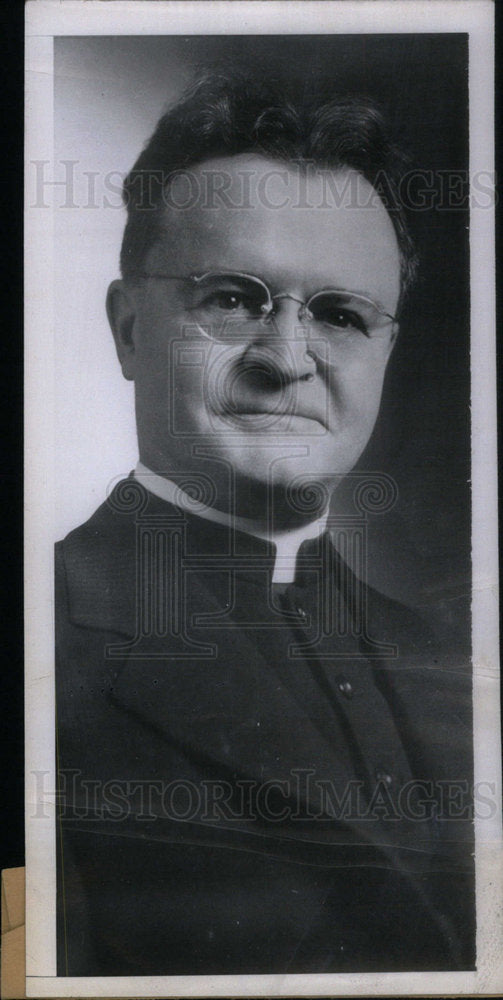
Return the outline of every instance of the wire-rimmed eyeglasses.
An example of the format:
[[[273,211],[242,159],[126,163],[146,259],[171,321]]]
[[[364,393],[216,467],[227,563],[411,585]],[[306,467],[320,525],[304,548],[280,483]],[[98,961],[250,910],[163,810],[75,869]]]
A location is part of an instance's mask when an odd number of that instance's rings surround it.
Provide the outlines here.
[[[397,318],[385,311],[370,298],[348,290],[327,288],[317,291],[305,301],[287,292],[273,294],[261,278],[246,273],[225,271],[211,271],[202,274],[180,275],[141,271],[141,277],[165,280],[174,280],[187,283],[188,291],[185,307],[193,316],[194,321],[214,340],[225,340],[229,338],[247,339],[257,334],[257,328],[273,323],[281,300],[289,299],[299,304],[298,319],[310,332],[319,335],[323,332],[340,341],[363,336],[371,338],[383,333],[389,325],[398,323]]]

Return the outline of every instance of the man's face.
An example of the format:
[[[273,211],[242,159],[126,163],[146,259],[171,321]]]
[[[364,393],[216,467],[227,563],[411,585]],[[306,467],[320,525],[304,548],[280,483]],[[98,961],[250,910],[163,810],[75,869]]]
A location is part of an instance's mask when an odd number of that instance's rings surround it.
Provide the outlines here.
[[[216,488],[211,502],[221,509],[232,507],[232,491],[242,514],[256,515],[269,488],[284,499],[293,483],[332,483],[353,467],[370,437],[378,411],[384,375],[394,336],[391,322],[370,336],[346,315],[332,325],[306,318],[300,305],[318,291],[329,289],[350,290],[371,299],[387,314],[395,315],[399,293],[399,252],[391,220],[367,182],[353,171],[311,171],[304,177],[302,194],[297,170],[255,155],[212,159],[192,169],[192,191],[199,189],[202,195],[186,209],[174,207],[188,202],[187,181],[176,180],[163,219],[163,235],[146,257],[145,271],[152,275],[138,291],[123,291],[116,283],[109,308],[125,377],[134,379],[140,458],[151,469],[170,478],[207,476]],[[243,320],[249,305],[231,293],[200,293],[196,283],[161,276],[200,276],[209,272],[238,272],[259,277],[275,297],[275,319]],[[226,178],[226,205],[204,198],[209,176],[215,171]],[[341,193],[350,180],[353,194],[336,203],[329,182]],[[215,309],[220,317],[217,331],[213,323]]]

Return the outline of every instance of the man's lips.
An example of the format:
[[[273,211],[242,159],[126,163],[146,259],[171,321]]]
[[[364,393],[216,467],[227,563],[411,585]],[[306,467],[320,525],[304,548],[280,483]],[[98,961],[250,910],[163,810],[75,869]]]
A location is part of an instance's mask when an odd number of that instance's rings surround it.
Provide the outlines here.
[[[269,417],[272,419],[276,418],[279,420],[287,419],[296,420],[296,419],[307,420],[320,424],[324,429],[328,429],[326,418],[320,414],[307,408],[298,410],[282,409],[277,408],[273,405],[269,406],[263,404],[259,405],[248,404],[237,407],[229,408],[224,411],[224,416],[240,419],[240,418]]]

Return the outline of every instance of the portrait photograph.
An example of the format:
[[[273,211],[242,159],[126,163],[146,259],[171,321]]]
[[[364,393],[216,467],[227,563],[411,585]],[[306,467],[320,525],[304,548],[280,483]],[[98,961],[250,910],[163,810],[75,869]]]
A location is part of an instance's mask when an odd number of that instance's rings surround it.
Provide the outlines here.
[[[26,310],[27,908],[26,996],[58,997],[429,995],[494,995],[503,985],[501,786],[498,659],[492,3],[194,2],[41,2],[27,4]]]

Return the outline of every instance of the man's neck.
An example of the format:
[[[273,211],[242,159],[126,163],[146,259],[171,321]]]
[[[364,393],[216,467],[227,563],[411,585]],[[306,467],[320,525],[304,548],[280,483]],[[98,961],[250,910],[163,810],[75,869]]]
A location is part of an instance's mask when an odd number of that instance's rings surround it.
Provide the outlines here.
[[[220,524],[273,543],[276,548],[276,557],[272,583],[288,583],[294,579],[296,558],[299,549],[304,541],[318,537],[325,531],[328,514],[328,509],[314,520],[292,527],[268,523],[267,519],[255,519],[222,511],[193,498],[172,480],[153,472],[141,462],[138,462],[134,474],[136,479],[149,491],[160,498],[195,516]]]

